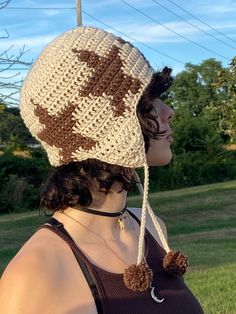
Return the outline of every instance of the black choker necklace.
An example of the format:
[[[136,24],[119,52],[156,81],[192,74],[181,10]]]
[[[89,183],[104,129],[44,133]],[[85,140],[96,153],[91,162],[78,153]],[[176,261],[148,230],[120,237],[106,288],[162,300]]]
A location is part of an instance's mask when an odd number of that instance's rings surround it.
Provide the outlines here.
[[[114,213],[104,212],[102,211],[89,208],[84,208],[86,207],[80,208],[81,207],[76,207],[77,210],[85,212],[91,214],[103,216],[110,217],[118,217],[122,215],[123,215],[127,208],[127,203],[124,208],[119,212],[112,212]]]

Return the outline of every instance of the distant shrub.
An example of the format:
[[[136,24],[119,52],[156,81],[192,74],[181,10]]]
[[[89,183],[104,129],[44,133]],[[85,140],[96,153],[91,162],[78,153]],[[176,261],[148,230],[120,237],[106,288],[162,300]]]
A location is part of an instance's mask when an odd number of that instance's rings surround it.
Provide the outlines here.
[[[33,210],[39,206],[39,195],[38,191],[45,177],[49,172],[51,168],[44,153],[34,151],[30,157],[15,156],[9,153],[4,154],[0,156],[0,213],[15,212],[19,212],[27,210]]]
[[[168,166],[162,167],[150,167],[150,192],[174,189],[191,186],[213,183],[236,179],[236,151],[224,151],[212,146],[208,151],[199,151],[193,152],[191,151],[174,154],[172,162]],[[17,156],[7,153],[0,155],[0,213],[17,212],[33,210],[39,207],[39,189],[42,183],[52,168],[48,163],[46,155],[41,148],[31,150],[30,158],[25,153],[21,156]],[[138,169],[139,176],[143,179],[143,171]],[[129,194],[135,194],[139,193],[137,188]]]
[[[174,189],[191,186],[207,184],[231,180],[236,179],[236,156],[230,152],[225,152],[211,157],[208,153],[200,152],[188,152],[177,155],[174,155],[172,162],[168,166],[155,168],[150,168],[150,190],[153,191]]]

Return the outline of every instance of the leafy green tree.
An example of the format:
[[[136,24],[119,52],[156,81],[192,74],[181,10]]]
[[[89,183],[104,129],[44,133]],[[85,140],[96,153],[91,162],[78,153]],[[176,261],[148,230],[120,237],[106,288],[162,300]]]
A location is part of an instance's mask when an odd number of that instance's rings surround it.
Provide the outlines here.
[[[187,112],[191,115],[198,116],[203,113],[204,108],[206,108],[211,102],[217,98],[216,88],[212,84],[215,80],[219,71],[223,69],[220,62],[213,59],[209,59],[204,61],[198,65],[194,65],[190,63],[187,63],[184,70],[176,75],[173,86],[171,88],[167,96],[168,100],[167,101],[172,104],[174,108],[180,112]]]
[[[228,68],[218,71],[217,76],[215,80],[212,85],[216,89],[217,98],[213,99],[210,103],[208,110],[211,114],[215,116],[220,128],[225,134],[229,136],[231,142],[236,142],[236,56],[231,62]]]
[[[5,104],[1,103],[0,104],[0,114],[4,111],[6,107]]]
[[[174,135],[174,143],[173,148],[176,154],[180,154],[188,152],[198,152],[207,153],[210,157],[223,150],[222,145],[223,141],[220,135],[220,131],[215,128],[213,124],[211,124],[207,117],[203,115],[199,116],[194,116],[188,113],[181,111],[183,112],[177,112],[177,116],[173,123]]]
[[[12,155],[11,153],[1,155],[0,158],[0,213],[17,212],[36,209],[39,205],[39,190],[43,180],[45,179],[52,168],[49,164],[45,153],[41,149],[32,151],[31,156],[25,157]]]
[[[8,108],[5,106],[3,111],[1,112],[0,117],[0,144],[5,145],[9,143],[14,146],[14,143],[19,146],[26,145],[30,143],[36,143],[35,139],[32,137],[25,125],[20,115],[19,110],[18,108]]]

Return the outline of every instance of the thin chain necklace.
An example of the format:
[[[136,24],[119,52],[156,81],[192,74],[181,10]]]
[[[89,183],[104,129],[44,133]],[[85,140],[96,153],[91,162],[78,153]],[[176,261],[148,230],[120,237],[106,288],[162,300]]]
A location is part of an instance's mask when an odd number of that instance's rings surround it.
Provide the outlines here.
[[[109,245],[106,240],[97,233],[91,230],[87,227],[84,225],[79,221],[73,217],[72,217],[63,211],[60,211],[60,213],[68,217],[76,222],[85,229],[94,235],[101,240],[102,240],[102,241],[109,250],[120,260],[127,266],[128,266],[128,263],[117,254]]]
[[[105,239],[95,232],[91,230],[76,219],[72,217],[63,211],[60,211],[60,213],[70,218],[76,222],[81,226],[93,234],[98,238],[102,240],[102,241],[109,250],[121,261],[127,266],[128,266],[128,263],[121,258],[114,250],[110,247]],[[162,303],[164,300],[164,298],[161,299],[156,296],[155,293],[155,287],[151,284],[149,288],[151,289],[151,293],[150,293],[153,300],[158,303]],[[135,228],[130,218],[128,214],[128,216],[129,220],[132,226],[132,228],[137,239],[138,239],[138,237],[136,233]],[[146,260],[144,254],[143,255],[143,259]]]

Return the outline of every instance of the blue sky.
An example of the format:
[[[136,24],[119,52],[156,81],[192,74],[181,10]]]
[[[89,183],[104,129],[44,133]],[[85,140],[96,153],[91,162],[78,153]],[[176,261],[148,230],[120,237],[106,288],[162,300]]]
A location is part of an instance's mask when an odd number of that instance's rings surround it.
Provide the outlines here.
[[[82,0],[83,10],[92,17],[83,13],[83,25],[91,25],[101,27],[113,32],[130,41],[142,51],[156,70],[166,65],[172,67],[175,74],[182,70],[186,62],[197,64],[206,59],[213,58],[220,60],[225,67],[236,54],[236,1],[230,0],[197,0],[193,1],[179,0],[144,0],[124,0],[131,5],[151,18],[145,17],[120,0]],[[12,45],[11,54],[16,54],[23,45],[28,52],[24,55],[24,60],[30,61],[36,58],[44,46],[59,34],[71,28],[76,27],[76,11],[63,9],[45,9],[49,8],[73,8],[76,4],[75,0],[62,1],[58,0],[12,0],[8,7],[24,7],[31,8],[43,6],[43,10],[6,9],[0,10],[0,37],[4,35],[4,29],[8,30],[10,38],[0,39],[0,53]],[[230,38],[224,37],[179,8],[185,9],[217,30]],[[226,43],[220,42],[190,25],[192,24]],[[143,45],[147,45],[169,56],[164,56]],[[118,33],[118,31],[136,39],[139,43]],[[19,77],[24,78],[28,71],[20,71]],[[197,44],[191,43],[175,33],[178,33]],[[213,51],[207,51],[195,44],[203,46]],[[107,24],[106,26],[93,19],[95,18]],[[176,14],[188,21],[182,21]],[[168,11],[175,12],[175,16]],[[176,32],[172,33],[169,29]],[[4,72],[5,76],[9,73]],[[173,4],[176,3],[179,7]]]

